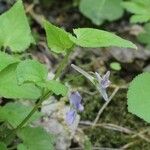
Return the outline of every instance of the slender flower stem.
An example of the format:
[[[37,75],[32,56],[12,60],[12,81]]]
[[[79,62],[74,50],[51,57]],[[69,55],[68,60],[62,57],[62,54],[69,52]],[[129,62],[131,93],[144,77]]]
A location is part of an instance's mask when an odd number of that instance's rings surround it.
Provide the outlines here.
[[[94,127],[99,119],[104,110],[108,105],[118,91],[119,89],[119,87],[116,87],[112,94],[109,98],[108,101],[107,100],[99,111],[96,118],[95,119],[92,125],[92,127]]]
[[[21,123],[14,129],[13,129],[11,133],[6,136],[5,140],[6,142],[8,138],[15,133],[24,126],[31,117],[38,109],[41,105],[44,100],[48,97],[52,95],[53,93],[52,91],[48,91],[47,93],[40,98],[38,102],[31,111]],[[61,74],[61,73],[65,67],[69,58],[69,56],[71,52],[71,49],[65,56],[61,63],[60,64],[56,72],[56,74],[54,78],[55,81]]]

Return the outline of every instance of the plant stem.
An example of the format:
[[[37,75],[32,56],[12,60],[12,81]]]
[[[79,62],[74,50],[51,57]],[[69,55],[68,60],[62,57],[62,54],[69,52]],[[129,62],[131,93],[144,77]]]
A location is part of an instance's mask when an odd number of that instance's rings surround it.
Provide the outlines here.
[[[48,91],[47,93],[40,98],[38,102],[31,111],[21,123],[14,129],[13,129],[11,133],[7,135],[4,141],[7,141],[8,137],[9,137],[13,134],[15,133],[24,126],[31,117],[38,109],[41,105],[42,103],[47,97],[52,95],[53,93],[52,91]],[[61,73],[65,67],[69,58],[69,56],[71,52],[71,49],[65,56],[61,63],[60,64],[56,72],[54,79],[55,81],[61,74]]]
[[[62,71],[65,67],[68,61],[69,56],[71,51],[69,51],[64,58],[59,66],[55,75],[54,80],[56,80],[60,75]]]
[[[45,99],[45,97],[48,95],[44,95],[38,102],[28,115],[17,127],[15,130],[17,130],[24,126],[31,117],[37,110],[41,105],[42,103]],[[54,94],[52,92],[51,91],[50,95]],[[48,92],[48,94],[49,94],[49,93]]]

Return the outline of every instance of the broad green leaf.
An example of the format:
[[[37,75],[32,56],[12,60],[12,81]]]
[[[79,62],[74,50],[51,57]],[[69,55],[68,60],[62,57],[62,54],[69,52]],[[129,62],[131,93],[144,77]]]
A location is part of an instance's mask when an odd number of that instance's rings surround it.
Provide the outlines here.
[[[6,68],[1,71],[0,74],[0,97],[10,98],[17,99],[38,99],[41,95],[41,90],[34,85],[35,84],[30,83],[26,83],[22,85],[18,85],[16,74],[16,70],[17,64],[14,64],[10,65]]]
[[[143,73],[134,78],[132,82],[130,84],[127,97],[128,97],[128,111],[136,115],[141,118],[150,123],[150,92],[150,73]]]
[[[150,8],[150,1],[148,0],[129,0],[131,1],[126,1],[122,3],[123,7],[133,14],[133,15],[130,20],[132,23],[139,23],[137,22],[141,23],[146,22],[150,20],[150,10],[149,12]]]
[[[8,47],[14,52],[21,52],[25,50],[25,49],[29,47],[30,43],[32,43],[34,42],[33,38],[31,34],[30,28],[25,13],[22,2],[21,0],[18,0],[10,10],[0,16],[0,49],[3,45],[5,48]]]
[[[56,94],[57,95],[59,95],[66,96],[68,91],[68,88],[64,85],[59,82],[54,80],[51,80],[47,82],[47,86],[48,90],[49,90]]]
[[[81,0],[80,3],[79,8],[82,13],[87,17],[92,20],[92,22],[98,25],[102,24],[105,20],[112,21],[119,19],[123,14],[123,7],[121,5],[122,0]]]
[[[53,147],[54,141],[53,136],[46,132],[43,128],[39,127],[34,128],[28,127],[27,127],[20,129],[18,132],[18,137],[22,139],[24,147],[24,150],[26,146],[28,150],[54,150],[54,145]]]
[[[18,65],[16,70],[18,83],[21,84],[22,84],[26,82],[33,82],[39,84],[39,83],[43,83],[45,82],[47,78],[48,72],[47,68],[42,64],[35,60],[27,60],[23,61]]]
[[[147,44],[148,48],[150,45],[150,23],[148,23],[144,25],[144,31],[139,34],[137,38],[141,43],[146,44]]]
[[[6,143],[1,142],[0,143],[0,150],[7,150],[7,148],[5,144]]]
[[[134,15],[130,18],[130,22],[133,23],[139,23],[148,22],[150,20],[150,16],[148,15]]]
[[[0,51],[0,71],[1,71],[5,68],[11,64],[19,62],[19,59],[18,59],[14,57],[12,57],[12,56]]]
[[[46,33],[46,35],[48,46],[53,52],[60,53],[66,53],[71,47],[72,49],[73,44],[74,43],[70,40],[68,35],[70,34],[68,33],[64,30],[53,25],[47,21],[44,22],[44,26]]]
[[[132,42],[125,40],[114,34],[106,31],[90,28],[81,28],[77,29],[74,29],[74,33],[76,36],[77,37],[70,35],[70,39],[76,44],[82,47],[91,47],[95,48],[100,47],[107,47],[112,46],[128,48],[134,48],[136,49],[137,47]]]
[[[1,107],[0,108],[0,120],[8,122],[11,126],[15,128],[21,123],[24,118],[25,120],[25,117],[29,114],[32,109],[32,107],[30,106],[26,106],[18,102],[14,102],[16,103],[7,103],[5,106]],[[28,123],[29,123],[37,119],[41,116],[40,112],[36,112],[29,120]]]

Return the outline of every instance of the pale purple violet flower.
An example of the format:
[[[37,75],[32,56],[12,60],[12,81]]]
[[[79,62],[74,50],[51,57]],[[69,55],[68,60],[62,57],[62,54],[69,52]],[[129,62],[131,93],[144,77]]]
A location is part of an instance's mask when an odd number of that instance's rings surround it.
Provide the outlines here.
[[[108,100],[108,96],[106,92],[107,87],[109,87],[110,83],[111,83],[109,79],[110,73],[110,71],[107,71],[105,75],[101,77],[97,72],[95,72],[96,78],[98,82],[97,88],[100,93],[102,94],[103,98],[107,101]]]
[[[77,71],[83,75],[94,84],[97,89],[102,96],[107,102],[108,100],[108,96],[106,92],[107,87],[109,86],[111,82],[109,81],[110,71],[106,71],[108,72],[103,76],[100,76],[100,74],[96,72],[95,71],[96,80],[95,78],[95,77],[94,77],[82,69],[77,66],[73,64],[70,65]]]
[[[74,122],[78,111],[81,112],[85,109],[84,108],[82,104],[81,103],[82,98],[80,94],[78,93],[80,92],[72,92],[69,97],[70,104],[70,108],[69,112],[66,113],[66,121],[68,125],[74,124],[72,123]]]

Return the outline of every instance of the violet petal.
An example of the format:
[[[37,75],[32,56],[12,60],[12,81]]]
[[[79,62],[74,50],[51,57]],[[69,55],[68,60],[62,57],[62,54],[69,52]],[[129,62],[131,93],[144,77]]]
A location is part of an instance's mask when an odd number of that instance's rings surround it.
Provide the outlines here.
[[[108,102],[108,96],[106,90],[106,88],[98,87],[98,89],[100,93],[106,102],[107,100]]]
[[[110,74],[110,71],[107,71],[107,72],[103,77],[101,81],[101,85],[103,88],[107,88],[110,84],[109,78]]]
[[[69,98],[71,106],[72,104],[74,108],[78,110],[81,104],[80,105],[82,97],[81,96],[79,93],[80,92],[72,92]]]
[[[76,111],[77,110],[74,109],[70,110],[70,111],[66,113],[66,121],[68,125],[74,124],[72,123],[75,121],[76,115]]]
[[[78,105],[78,109],[81,113],[84,109],[84,106],[81,104]]]

